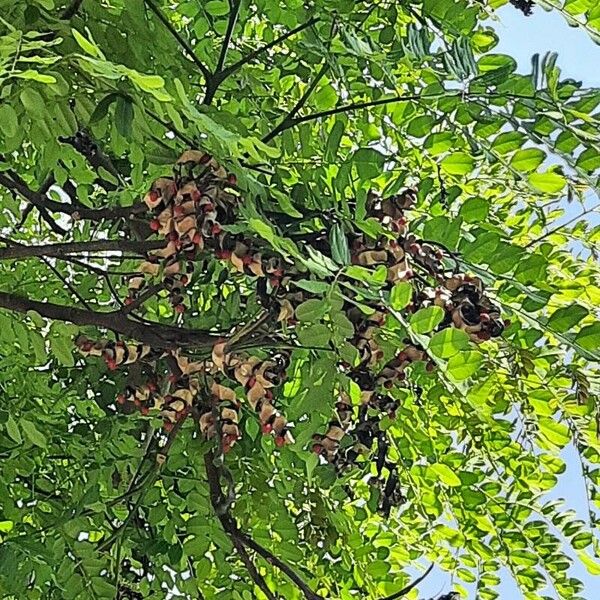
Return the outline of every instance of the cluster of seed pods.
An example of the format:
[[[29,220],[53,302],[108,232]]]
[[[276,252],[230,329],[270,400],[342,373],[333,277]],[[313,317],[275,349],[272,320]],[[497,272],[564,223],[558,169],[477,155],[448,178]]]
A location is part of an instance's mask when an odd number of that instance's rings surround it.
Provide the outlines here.
[[[126,385],[124,391],[117,396],[117,404],[135,406],[145,416],[155,410],[163,420],[163,428],[169,432],[176,422],[185,417],[193,411],[197,414],[201,432],[209,440],[220,432],[223,451],[227,453],[240,437],[238,424],[240,404],[231,386],[240,385],[244,388],[248,404],[257,414],[263,434],[273,434],[277,447],[293,442],[286,419],[274,406],[274,392],[284,382],[289,358],[288,354],[278,353],[268,360],[228,352],[225,342],[214,345],[211,359],[193,362],[178,352],[153,352],[149,346],[129,344],[107,340],[92,341],[80,336],[75,342],[82,355],[101,357],[111,371],[140,361],[152,375],[141,385]]]
[[[296,310],[301,303],[316,296],[293,285],[296,280],[307,276],[296,263],[284,259],[264,242],[242,234],[228,233],[223,227],[236,224],[241,197],[234,178],[210,156],[198,151],[187,151],[178,159],[173,178],[158,178],[146,196],[150,229],[165,240],[165,247],[148,253],[135,275],[128,280],[128,304],[137,301],[151,280],[160,281],[177,313],[185,310],[185,287],[190,285],[196,259],[210,255],[228,264],[233,275],[255,281],[257,297],[268,310],[271,328],[285,322],[284,334],[292,346],[295,342]],[[286,419],[273,405],[291,356],[287,353],[276,353],[264,359],[229,350],[226,340],[215,345],[210,359],[193,363],[179,351],[157,352],[148,346],[84,340],[77,344],[84,354],[102,356],[110,369],[140,361],[147,363],[151,374],[145,384],[127,388],[117,399],[120,404],[131,403],[144,413],[154,409],[163,417],[166,430],[191,411],[199,417],[200,430],[208,439],[220,434],[223,449],[227,452],[241,435],[238,424],[240,404],[233,388],[242,386],[248,403],[260,420],[262,432],[273,435],[278,446],[293,442]],[[476,344],[500,335],[504,328],[499,309],[489,300],[479,279],[459,273],[448,265],[454,257],[437,243],[423,241],[408,230],[407,212],[417,203],[416,191],[409,189],[386,199],[370,193],[366,204],[367,217],[378,221],[386,234],[372,238],[346,224],[343,233],[352,265],[386,269],[386,285],[389,290],[399,282],[412,281],[414,291],[408,312],[434,304],[446,312],[439,329],[452,326],[465,330]],[[377,340],[388,314],[387,306],[360,298],[372,311],[366,314],[349,301],[343,308],[355,331],[351,342],[359,353],[356,365],[340,364],[339,369],[357,384],[362,393],[357,407],[342,390],[327,430],[314,436],[312,448],[326,461],[343,467],[373,455],[376,444],[378,484],[382,492],[382,510],[385,514],[400,496],[395,468],[387,459],[386,433],[378,426],[383,414],[393,418],[399,406],[388,390],[406,380],[411,365],[422,361],[428,371],[436,367],[423,349],[410,340],[388,361]],[[318,230],[299,242],[331,257],[330,224],[321,219]]]

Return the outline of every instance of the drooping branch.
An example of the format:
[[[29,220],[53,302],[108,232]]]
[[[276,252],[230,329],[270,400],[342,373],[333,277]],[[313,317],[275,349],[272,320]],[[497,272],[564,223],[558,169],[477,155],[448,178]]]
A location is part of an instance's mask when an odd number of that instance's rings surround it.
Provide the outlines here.
[[[58,224],[50,214],[48,208],[42,200],[45,196],[45,192],[36,192],[30,189],[20,177],[15,173],[9,170],[6,175],[0,172],[0,184],[7,188],[11,193],[19,195],[30,202],[31,205],[37,209],[41,217],[48,225],[53,232],[62,236],[67,233],[65,229]]]
[[[205,331],[185,329],[161,324],[146,324],[133,321],[120,311],[100,312],[33,300],[7,292],[0,292],[0,308],[23,313],[30,311],[36,312],[42,316],[50,319],[69,322],[83,326],[95,326],[107,329],[131,339],[140,341],[158,349],[171,349],[181,347],[210,349],[220,338]]]
[[[154,0],[144,0],[145,3],[178,42],[201,72],[207,82],[211,76],[210,70],[206,66],[199,58],[187,40],[177,31],[155,3]]]
[[[0,237],[0,241],[10,245],[0,249],[0,260],[42,256],[59,258],[91,252],[103,251],[112,252],[131,252],[140,256],[151,250],[162,248],[166,244],[165,240],[138,241],[121,239],[117,240],[100,240],[94,241],[62,243],[26,246],[5,238]]]
[[[220,73],[220,77],[222,80],[228,77],[237,71],[245,65],[251,62],[259,56],[277,46],[289,38],[317,23],[320,19],[317,17],[313,17],[306,22],[278,37],[271,42],[251,52],[232,65],[224,69]]]
[[[405,596],[425,579],[433,569],[434,565],[433,562],[422,575],[406,586],[397,592],[388,596],[380,599],[382,600],[396,600],[401,597]]]
[[[223,511],[223,496],[219,479],[219,472],[214,463],[214,453],[210,450],[204,457],[205,466],[210,493],[211,504],[224,529],[231,539],[235,547],[238,543],[254,551],[272,565],[280,569],[302,592],[307,600],[323,600],[318,595],[314,593],[298,574],[294,570],[268,550],[260,545],[239,529],[234,519],[230,514],[227,508]]]
[[[92,209],[54,201],[49,198],[46,194],[42,194],[33,190],[19,177],[14,174],[9,176],[4,173],[0,173],[0,185],[16,193],[32,204],[41,211],[61,213],[76,218],[93,221],[101,221],[107,219],[115,219],[126,218],[134,214],[142,213],[147,210],[146,205],[141,202],[127,207],[108,207],[100,209]]]
[[[304,93],[295,105],[277,127],[264,137],[262,141],[266,143],[278,135],[278,134],[300,122],[300,119],[296,118],[296,115],[306,103],[319,82],[325,74],[329,67],[328,63],[325,62],[313,80],[308,86]]]

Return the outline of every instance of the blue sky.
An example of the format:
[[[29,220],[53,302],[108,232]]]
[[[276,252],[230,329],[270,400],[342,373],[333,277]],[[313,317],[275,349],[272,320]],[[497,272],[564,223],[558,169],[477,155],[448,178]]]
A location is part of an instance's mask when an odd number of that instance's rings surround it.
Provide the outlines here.
[[[584,31],[570,27],[558,13],[545,11],[537,6],[532,17],[527,17],[509,5],[498,10],[499,21],[492,24],[501,39],[494,52],[509,54],[517,60],[520,72],[527,73],[531,72],[531,56],[537,52],[542,56],[549,51],[556,51],[558,55],[557,65],[561,68],[563,76],[582,81],[585,87],[600,87],[600,47],[590,40]],[[587,522],[587,509],[584,484],[577,455],[571,447],[563,452],[563,458],[567,464],[567,470],[560,478],[559,483],[548,498],[566,498],[566,506],[576,511],[579,517]],[[436,598],[442,593],[452,590],[449,578],[437,570],[420,587],[420,599]],[[588,600],[600,599],[600,577],[592,577],[582,566],[575,566],[571,573],[586,583],[586,588],[582,596]],[[499,587],[500,600],[519,600],[523,598],[508,572],[504,571],[500,575],[503,581]],[[580,206],[567,207],[565,221],[582,211]],[[597,214],[589,218],[595,224],[600,222]],[[591,201],[596,203],[598,199],[595,194]],[[550,590],[546,594],[553,596]]]

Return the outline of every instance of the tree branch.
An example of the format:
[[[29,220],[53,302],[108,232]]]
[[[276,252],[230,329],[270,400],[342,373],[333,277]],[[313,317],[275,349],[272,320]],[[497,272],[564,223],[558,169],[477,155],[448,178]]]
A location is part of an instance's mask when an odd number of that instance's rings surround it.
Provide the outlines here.
[[[241,0],[231,0],[231,5],[227,29],[223,41],[219,58],[215,69],[215,73],[220,72],[223,68],[231,40],[238,18],[241,5]]]
[[[97,251],[130,252],[143,256],[148,251],[155,249],[163,248],[166,244],[165,240],[134,241],[121,239],[115,240],[99,240],[95,241],[62,243],[28,246],[0,236],[0,242],[7,243],[9,247],[0,249],[0,260],[41,256],[63,258],[71,255]]]
[[[190,45],[173,26],[154,2],[154,0],[144,0],[145,3],[169,31],[187,53],[192,61],[199,69],[203,75],[206,81],[209,81],[211,74],[209,70],[198,57]]]
[[[277,600],[275,595],[270,590],[261,574],[259,572],[246,551],[244,546],[236,537],[232,536],[232,541],[249,574],[254,582],[269,600]]]
[[[93,221],[100,221],[106,219],[113,219],[126,218],[132,215],[147,211],[146,205],[141,202],[128,207],[108,207],[100,209],[95,209],[85,208],[64,203],[53,201],[45,195],[31,189],[18,175],[14,174],[10,177],[4,173],[0,173],[0,184],[6,188],[17,193],[23,198],[32,204],[41,211],[47,211],[60,213],[69,215],[75,218]]]
[[[31,203],[30,204],[37,208],[43,220],[47,223],[51,230],[61,236],[65,235],[67,231],[61,227],[49,213],[48,209],[41,200],[44,196],[42,193],[31,190],[17,174],[10,170],[6,174],[0,173],[0,186],[1,184],[14,194],[19,195]]]
[[[0,292],[0,308],[23,313],[34,311],[44,317],[55,320],[66,321],[83,326],[95,326],[107,329],[131,339],[137,340],[158,349],[171,349],[180,347],[197,348],[212,348],[214,344],[222,338],[201,330],[185,329],[156,323],[146,324],[132,321],[120,311],[98,312],[33,300],[5,292]]]
[[[227,29],[224,36],[218,61],[214,73],[207,82],[206,87],[206,93],[202,103],[208,106],[212,101],[217,91],[220,84],[223,80],[221,73],[224,65],[231,40],[239,14],[241,4],[241,0],[230,0],[230,9]]]
[[[238,528],[233,517],[229,514],[228,510],[223,511],[221,507],[223,499],[218,470],[214,463],[214,455],[212,450],[205,454],[204,459],[210,493],[211,504],[225,531],[231,538],[234,544],[239,543],[246,547],[251,549],[266,560],[270,564],[280,569],[303,593],[307,600],[322,600],[322,598],[315,594],[303,580],[299,577],[295,571],[268,550],[260,545]]]
[[[315,77],[296,104],[284,119],[280,123],[277,127],[264,137],[263,137],[262,141],[266,143],[278,135],[278,134],[300,122],[302,122],[301,119],[296,119],[295,116],[305,104],[319,82],[325,74],[329,67],[328,63],[325,62]]]
[[[318,17],[314,17],[305,23],[302,24],[277,38],[271,42],[251,52],[232,65],[222,70],[220,74],[222,80],[228,77],[245,65],[251,62],[261,54],[268,51],[294,35],[304,30],[317,23],[320,19]]]
[[[432,563],[423,574],[405,587],[399,591],[393,594],[380,599],[381,600],[395,600],[402,597],[406,595],[426,578],[432,570],[434,566],[434,563]]]

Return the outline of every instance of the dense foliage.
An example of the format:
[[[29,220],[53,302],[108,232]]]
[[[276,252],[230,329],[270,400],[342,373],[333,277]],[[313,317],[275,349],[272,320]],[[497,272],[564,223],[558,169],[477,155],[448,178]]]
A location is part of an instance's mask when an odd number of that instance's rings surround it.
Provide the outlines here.
[[[596,261],[600,229],[588,226],[600,166],[599,91],[561,77],[556,55],[534,56],[531,74],[518,74],[513,57],[495,53],[494,11],[509,0],[286,1],[1,0],[0,209],[0,595],[4,598],[337,598],[417,598],[424,575],[450,572],[457,597],[496,598],[501,575],[511,574],[526,598],[582,598],[583,585],[570,573],[573,560],[600,576],[597,510],[600,506],[598,363],[600,356],[600,278]],[[593,0],[510,1],[516,11],[555,10],[600,42],[600,9]],[[589,508],[585,521],[548,495],[565,469],[564,448],[573,449]]]

